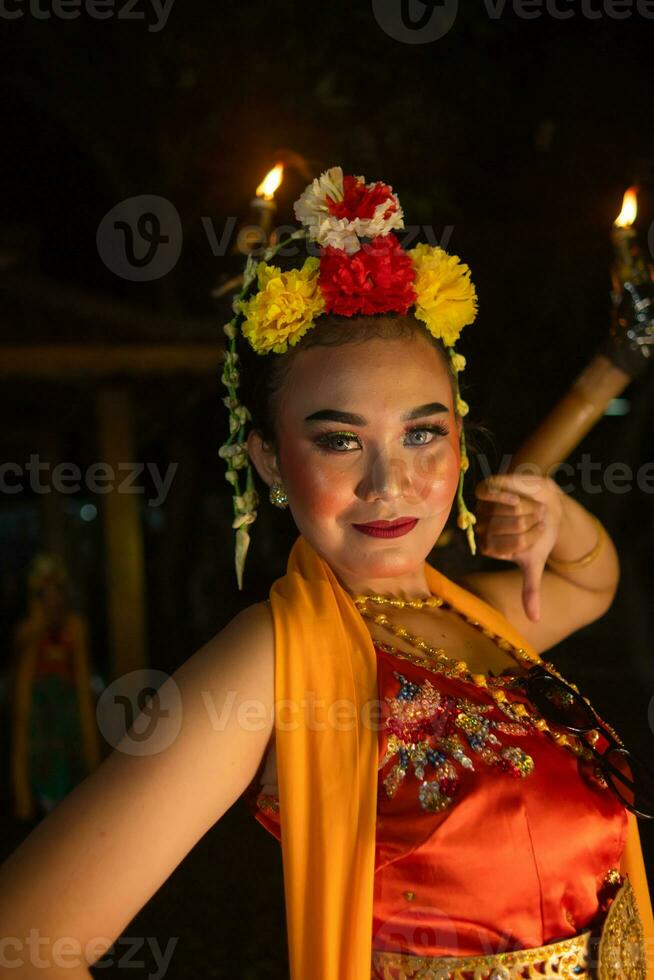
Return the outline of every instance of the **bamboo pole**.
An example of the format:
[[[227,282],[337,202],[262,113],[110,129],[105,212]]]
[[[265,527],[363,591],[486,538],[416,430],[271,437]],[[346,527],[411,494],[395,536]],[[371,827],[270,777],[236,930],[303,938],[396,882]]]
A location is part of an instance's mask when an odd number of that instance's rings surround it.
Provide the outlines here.
[[[520,471],[545,475],[549,475],[561,465],[604,413],[609,402],[620,394],[633,378],[602,354],[597,354],[575,379],[568,390],[551,411],[515,453],[509,467],[510,472]]]
[[[117,487],[113,487],[102,499],[111,657],[114,677],[146,667],[145,583],[142,528],[139,509],[140,495],[122,492]],[[99,389],[96,397],[99,442],[102,460],[118,471],[118,464],[135,460],[134,449],[132,405],[129,391],[122,387],[106,385]]]

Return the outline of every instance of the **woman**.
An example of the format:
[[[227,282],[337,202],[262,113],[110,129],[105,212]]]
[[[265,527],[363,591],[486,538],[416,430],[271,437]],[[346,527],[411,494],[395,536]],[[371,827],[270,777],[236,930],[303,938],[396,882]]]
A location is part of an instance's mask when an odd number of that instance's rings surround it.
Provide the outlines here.
[[[27,617],[17,625],[14,636],[14,654],[12,716],[12,752],[11,763],[15,814],[18,819],[32,819],[50,811],[79,782],[100,763],[100,749],[91,691],[85,621],[69,608],[70,584],[63,562],[56,556],[42,554],[35,557],[28,572],[29,609]]]
[[[400,203],[386,184],[368,184],[333,168],[310,186],[295,207],[320,253],[288,269],[250,262],[227,334],[232,342],[224,371],[232,437],[222,452],[234,490],[237,571],[240,581],[256,504],[250,460],[280,506],[289,506],[300,533],[285,576],[272,587],[269,601],[248,607],[160,687],[160,704],[176,704],[145,754],[132,753],[128,733],[115,752],[44,821],[3,868],[0,922],[15,937],[37,925],[47,937],[74,936],[80,949],[79,970],[62,976],[88,976],[85,965],[110,944],[195,843],[242,794],[256,791],[262,817],[281,836],[292,977],[304,980],[388,976],[456,976],[476,958],[477,976],[525,975],[524,950],[536,950],[531,962],[591,977],[589,932],[621,898],[604,961],[604,977],[627,939],[641,934],[620,870],[644,874],[635,822],[575,736],[537,714],[525,676],[540,652],[608,610],[617,586],[618,564],[613,544],[591,515],[545,478],[498,477],[478,487],[477,523],[485,553],[517,560],[523,571],[472,575],[460,587],[425,563],[455,501],[472,548],[474,519],[460,492],[467,459],[457,374],[464,365],[453,349],[460,328],[474,319],[476,299],[467,268],[438,249],[402,254],[391,231],[402,226]],[[238,399],[240,335],[255,353],[254,428],[244,437],[250,413]],[[618,967],[645,978],[641,944],[634,943]],[[640,877],[638,900],[648,936],[654,936],[648,895]],[[231,708],[212,726],[206,701],[227,705]],[[81,866],[79,852],[93,856]]]

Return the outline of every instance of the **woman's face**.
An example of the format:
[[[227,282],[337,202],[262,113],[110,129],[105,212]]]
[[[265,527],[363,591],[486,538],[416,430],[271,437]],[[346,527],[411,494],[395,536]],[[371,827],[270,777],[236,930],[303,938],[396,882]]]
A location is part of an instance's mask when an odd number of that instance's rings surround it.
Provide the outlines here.
[[[299,352],[292,364],[280,397],[276,462],[298,530],[347,585],[406,575],[420,568],[442,530],[451,509],[460,473],[459,435],[448,371],[439,352],[419,334],[391,340],[378,338],[331,347],[315,347]],[[394,527],[372,522],[402,522]]]

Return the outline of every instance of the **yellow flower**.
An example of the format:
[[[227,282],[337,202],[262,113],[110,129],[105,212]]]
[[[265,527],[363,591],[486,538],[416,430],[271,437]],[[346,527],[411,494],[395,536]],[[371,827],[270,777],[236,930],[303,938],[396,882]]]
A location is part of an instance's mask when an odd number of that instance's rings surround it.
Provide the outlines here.
[[[412,259],[416,274],[414,285],[417,297],[414,310],[416,318],[424,322],[431,333],[437,338],[441,338],[446,346],[454,346],[463,327],[473,322],[477,314],[477,297],[474,285],[470,279],[470,268],[456,256],[450,255],[441,248],[421,243],[409,252]]]
[[[476,516],[466,509],[461,509],[461,510],[457,518],[457,524],[460,529],[465,530],[476,523]]]
[[[469,411],[469,407],[467,403],[457,394],[456,401],[456,410],[457,414],[461,416],[465,416]]]
[[[284,353],[289,345],[295,345],[312,325],[315,318],[323,312],[325,305],[318,283],[319,261],[318,257],[308,257],[301,268],[283,272],[277,267],[260,262],[257,267],[258,291],[249,300],[241,302],[240,307],[245,317],[241,330],[254,350],[261,354],[273,352]]]
[[[466,363],[464,356],[458,353],[453,353],[451,356],[451,361],[453,368],[457,373],[461,372],[465,369]]]

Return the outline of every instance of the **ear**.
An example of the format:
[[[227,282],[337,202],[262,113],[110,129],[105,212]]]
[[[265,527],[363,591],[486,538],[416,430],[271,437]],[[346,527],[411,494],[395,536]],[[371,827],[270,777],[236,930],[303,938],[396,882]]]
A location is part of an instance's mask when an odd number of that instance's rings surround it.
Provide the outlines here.
[[[250,431],[247,437],[246,442],[249,456],[262,480],[269,486],[275,483],[282,483],[282,479],[277,462],[276,450],[272,443],[265,442],[257,432]]]

